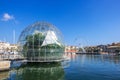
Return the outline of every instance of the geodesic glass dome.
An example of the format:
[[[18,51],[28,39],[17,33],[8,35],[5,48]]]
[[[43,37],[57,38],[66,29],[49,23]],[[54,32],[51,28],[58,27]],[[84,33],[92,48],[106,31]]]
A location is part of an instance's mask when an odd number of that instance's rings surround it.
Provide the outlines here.
[[[62,59],[64,51],[63,37],[61,33],[54,25],[44,22],[37,22],[29,26],[25,29],[22,32],[19,38],[18,42],[19,48],[19,52],[23,54],[22,55],[26,58],[27,58],[28,61],[44,61],[57,60]]]

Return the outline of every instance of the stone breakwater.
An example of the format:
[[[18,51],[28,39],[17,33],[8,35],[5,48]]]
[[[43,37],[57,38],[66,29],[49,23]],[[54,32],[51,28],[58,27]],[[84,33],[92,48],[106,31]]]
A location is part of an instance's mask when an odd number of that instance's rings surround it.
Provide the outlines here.
[[[9,70],[10,68],[10,61],[0,61],[0,71]]]

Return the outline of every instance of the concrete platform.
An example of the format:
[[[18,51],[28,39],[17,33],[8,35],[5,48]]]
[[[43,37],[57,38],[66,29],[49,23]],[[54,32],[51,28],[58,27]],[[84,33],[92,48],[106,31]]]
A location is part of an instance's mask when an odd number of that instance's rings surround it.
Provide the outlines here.
[[[0,61],[0,71],[9,70],[10,69],[10,65],[11,61]]]

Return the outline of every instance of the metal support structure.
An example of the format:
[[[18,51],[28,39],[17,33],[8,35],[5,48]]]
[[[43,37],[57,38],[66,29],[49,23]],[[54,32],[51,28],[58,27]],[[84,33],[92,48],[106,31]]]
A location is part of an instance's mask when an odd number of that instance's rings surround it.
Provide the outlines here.
[[[63,53],[64,52],[62,48],[64,48],[63,37],[60,31],[53,25],[46,22],[37,22],[34,24],[29,26],[24,30],[23,31],[20,36],[18,42],[19,43],[20,43],[19,47],[22,47],[19,49],[23,49],[19,52],[27,51],[23,53],[25,53],[24,57],[28,57],[26,58],[28,59],[32,58],[31,59],[30,61],[34,61],[33,62],[37,60],[38,62],[42,60],[46,61],[49,60],[56,60],[60,58],[62,59],[62,56],[61,56]],[[41,42],[45,42],[46,43],[42,46]],[[46,36],[48,36],[48,37],[45,41]],[[27,47],[27,50],[24,49]],[[49,34],[49,35],[46,34],[50,33]],[[27,41],[27,45],[26,43]]]

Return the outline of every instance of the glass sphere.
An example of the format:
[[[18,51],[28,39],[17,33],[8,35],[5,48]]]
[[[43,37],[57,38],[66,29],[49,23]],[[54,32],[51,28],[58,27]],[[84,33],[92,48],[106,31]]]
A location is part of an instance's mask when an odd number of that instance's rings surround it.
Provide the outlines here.
[[[37,22],[29,26],[25,29],[22,32],[19,38],[18,42],[19,48],[19,52],[23,54],[21,55],[29,61],[44,61],[42,62],[47,61],[53,61],[62,59],[64,51],[63,37],[60,31],[53,25],[49,23],[45,22]]]

